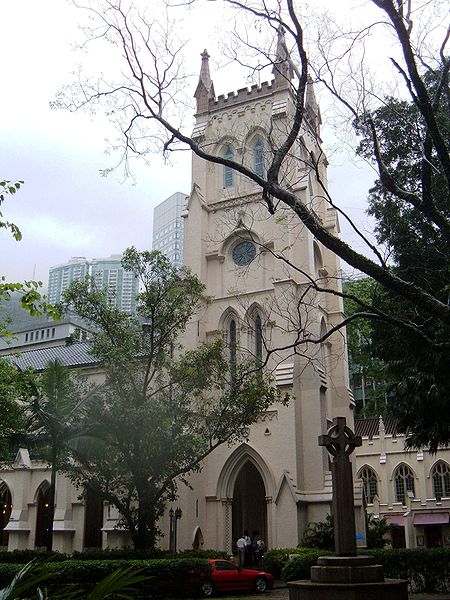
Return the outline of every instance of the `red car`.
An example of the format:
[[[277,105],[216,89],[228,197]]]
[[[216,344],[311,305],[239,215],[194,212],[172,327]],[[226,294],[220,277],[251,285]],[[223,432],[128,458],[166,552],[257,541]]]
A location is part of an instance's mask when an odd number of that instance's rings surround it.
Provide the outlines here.
[[[201,592],[204,597],[210,597],[215,592],[230,591],[254,591],[260,593],[272,588],[274,584],[274,577],[270,574],[261,570],[244,569],[229,561],[221,559],[210,559],[209,562],[211,566],[212,570],[211,576],[201,585]]]

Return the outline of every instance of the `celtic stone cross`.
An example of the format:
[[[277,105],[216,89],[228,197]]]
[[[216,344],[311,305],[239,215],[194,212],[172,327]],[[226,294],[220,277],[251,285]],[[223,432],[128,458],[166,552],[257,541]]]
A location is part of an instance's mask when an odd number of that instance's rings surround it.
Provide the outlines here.
[[[333,490],[333,496],[332,509],[334,520],[335,548],[337,556],[356,556],[356,536],[353,489],[352,467],[349,457],[356,447],[361,446],[362,441],[360,436],[356,436],[346,424],[346,417],[335,417],[332,427],[328,430],[327,434],[319,436],[319,446],[325,446],[333,457],[331,466]]]

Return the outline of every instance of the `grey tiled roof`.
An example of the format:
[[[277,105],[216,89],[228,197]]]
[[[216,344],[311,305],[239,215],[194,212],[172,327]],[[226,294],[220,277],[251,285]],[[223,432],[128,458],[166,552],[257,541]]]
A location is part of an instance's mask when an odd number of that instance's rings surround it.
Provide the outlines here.
[[[359,419],[355,419],[355,434],[364,437],[372,438],[379,435],[379,417],[369,417],[371,418]],[[397,417],[384,416],[383,421],[386,435],[394,435],[405,432],[400,431]]]
[[[47,365],[51,361],[58,359],[62,365],[69,367],[77,367],[94,365],[100,362],[90,354],[90,344],[83,342],[75,342],[68,345],[62,345],[42,348],[4,355],[6,359],[22,369],[31,368],[36,371],[42,371]]]

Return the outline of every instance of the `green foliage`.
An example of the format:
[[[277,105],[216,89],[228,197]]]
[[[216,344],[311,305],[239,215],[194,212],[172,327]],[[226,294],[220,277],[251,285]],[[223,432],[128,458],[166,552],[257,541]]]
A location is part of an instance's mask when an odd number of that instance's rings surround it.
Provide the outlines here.
[[[29,549],[24,550],[0,551],[0,564],[7,564],[11,563],[18,564],[24,564],[45,558],[45,560],[55,562],[68,560],[68,555],[54,551],[45,553],[41,550]]]
[[[353,389],[364,386],[365,399],[363,408],[357,401],[357,409],[362,408],[360,415],[364,417],[382,415],[387,414],[388,408],[387,397],[389,384],[385,381],[386,373],[386,364],[378,357],[374,337],[375,324],[373,320],[360,318],[352,321],[346,326],[349,360],[350,384]],[[369,306],[378,306],[385,293],[383,289],[375,280],[366,277],[353,280],[345,280],[343,286],[343,291],[347,295],[344,299],[344,311],[347,318],[361,311],[361,305],[353,298],[356,298]],[[372,385],[364,385],[367,382],[371,381]]]
[[[334,530],[333,517],[328,514],[324,521],[309,523],[303,535],[301,546],[308,548],[315,548],[332,551],[334,550]]]
[[[377,133],[382,160],[401,192],[395,194],[384,178],[377,180],[370,192],[369,212],[375,218],[377,239],[386,249],[391,261],[393,273],[410,283],[412,289],[421,288],[444,305],[449,304],[450,248],[449,239],[450,191],[443,170],[439,167],[429,130],[415,102],[401,101],[390,96],[371,117]],[[380,289],[377,295],[377,306],[392,318],[392,323],[378,321],[369,332],[375,369],[380,360],[384,366],[382,379],[391,385],[393,400],[389,409],[400,421],[400,428],[410,430],[409,444],[420,447],[429,446],[432,451],[450,441],[450,380],[448,376],[450,329],[447,321],[431,315],[423,306],[407,301],[388,291]],[[436,120],[444,140],[450,139],[450,96],[437,90],[448,90],[448,80],[441,80],[442,72],[438,71],[426,73],[423,80],[434,102]],[[372,157],[373,143],[371,134],[366,130],[360,130],[362,138],[358,153],[367,158]],[[400,320],[407,324],[409,329],[395,327],[395,322]]]
[[[308,551],[303,548],[283,548],[279,549],[271,549],[264,553],[264,570],[272,574],[276,579],[280,579],[282,570],[289,559],[289,556],[293,554],[303,554]]]
[[[419,593],[446,592],[450,591],[450,548],[412,549],[365,549],[361,550],[361,554],[374,556],[377,564],[383,565],[385,578],[408,579],[410,591]],[[280,549],[268,551],[265,557],[265,569],[284,581],[291,581],[310,578],[310,567],[317,563],[317,559],[321,556],[332,554],[326,550],[299,548],[297,549]],[[296,554],[296,556],[289,560],[289,555]]]
[[[220,444],[240,440],[242,427],[253,423],[260,412],[279,399],[278,394],[251,360],[243,359],[232,374],[220,340],[201,344],[194,350],[183,351],[181,342],[186,326],[198,309],[207,302],[203,284],[186,268],[177,269],[159,252],[138,252],[131,247],[124,254],[123,265],[140,279],[141,291],[138,297],[138,317],[117,310],[110,301],[107,290],[93,288],[89,282],[74,282],[66,294],[66,302],[81,317],[93,325],[92,353],[98,358],[105,371],[105,381],[97,398],[90,403],[87,418],[98,442],[88,447],[79,446],[74,455],[76,460],[67,464],[67,472],[77,486],[88,486],[119,509],[124,527],[130,531],[136,549],[154,548],[159,532],[157,522],[163,511],[166,502],[176,499],[178,480],[187,483],[186,475],[201,469],[203,459]]]
[[[26,397],[32,387],[32,374],[28,372],[23,372],[19,370],[4,358],[0,358],[0,412],[1,416],[0,431],[0,462],[8,461],[12,458],[13,446],[13,438],[25,430],[25,416],[19,401]]]
[[[25,406],[27,417],[27,429],[30,435],[30,441],[41,449],[51,466],[50,499],[50,522],[53,522],[56,475],[73,449],[73,444],[88,434],[87,427],[84,419],[87,402],[92,400],[89,389],[80,382],[76,385],[68,369],[57,360],[48,363],[40,378],[35,380],[32,392]],[[47,551],[52,551],[52,535],[48,536]]]
[[[13,195],[19,190],[23,184],[23,181],[0,180],[0,206],[4,202],[6,194]],[[16,241],[20,241],[22,239],[22,235],[18,227],[14,223],[3,220],[3,214],[0,210],[0,228],[4,228],[9,229],[13,237]]]
[[[368,548],[383,548],[386,544],[385,535],[389,532],[390,528],[387,522],[386,518],[378,518],[366,511],[365,515],[366,517],[366,540]]]
[[[61,315],[58,308],[47,303],[38,290],[42,286],[42,282],[29,280],[20,283],[16,282],[7,282],[5,276],[0,276],[0,300],[4,299],[8,300],[13,292],[20,292],[20,304],[23,309],[28,311],[31,316],[41,316],[45,314],[52,318],[57,318]],[[0,180],[0,207],[8,194],[13,195],[20,189],[24,182],[20,180]],[[0,210],[0,227],[9,230],[14,239],[19,242],[22,238],[22,235],[17,225],[11,222],[3,220],[3,212]],[[7,328],[7,323],[0,323],[0,337],[7,337],[11,335]]]
[[[83,591],[80,598],[101,598],[102,596],[87,595],[94,592],[94,586],[106,578],[110,578],[108,582],[103,581],[97,589],[97,593],[108,585],[117,589],[120,577],[120,584],[126,586],[132,585],[142,593],[148,592],[152,595],[164,595],[183,592],[194,591],[198,588],[199,583],[210,571],[210,565],[205,559],[162,559],[158,560],[140,560],[80,561],[72,560],[68,561],[39,563],[32,569],[36,578],[45,576],[49,581],[49,599],[80,597],[80,587]],[[14,576],[23,569],[23,565],[11,564],[0,564],[0,585],[9,585]]]
[[[382,549],[364,550],[363,553],[374,556],[377,563],[383,565],[386,577],[408,579],[410,590],[417,593],[450,592],[450,548],[424,548],[422,549]]]
[[[286,562],[281,572],[281,579],[284,581],[290,581],[304,579],[310,579],[310,570],[312,566],[316,565],[319,557],[330,554],[330,552],[326,550],[321,550],[309,548]]]

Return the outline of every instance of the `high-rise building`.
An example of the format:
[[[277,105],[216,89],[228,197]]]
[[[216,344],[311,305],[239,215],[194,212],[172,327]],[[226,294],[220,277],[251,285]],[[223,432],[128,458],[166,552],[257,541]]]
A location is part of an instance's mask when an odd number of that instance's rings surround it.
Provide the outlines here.
[[[185,206],[187,195],[181,192],[176,192],[168,198],[155,207],[153,218],[153,249],[161,251],[171,262],[175,266],[180,267],[183,263],[183,221],[181,214]]]
[[[83,280],[89,273],[89,261],[84,257],[73,257],[65,264],[63,264],[52,267],[49,272],[48,289],[48,294],[49,302],[53,304],[57,303],[61,301],[62,292],[67,289],[72,281]]]
[[[139,289],[139,282],[132,272],[126,271],[121,265],[122,255],[112,255],[107,258],[93,259],[91,262],[91,275],[97,288],[107,288],[112,301],[118,309],[129,313],[134,312],[136,305],[136,299]]]
[[[48,293],[49,303],[56,303],[61,301],[62,294],[69,286],[71,282],[85,279],[86,276],[92,276],[96,286],[100,288],[108,287],[111,301],[117,308],[126,312],[134,312],[136,305],[136,299],[139,289],[138,279],[132,273],[125,270],[121,264],[122,254],[116,254],[106,258],[88,260],[84,257],[75,257],[70,259],[68,263],[52,267],[49,272]]]

